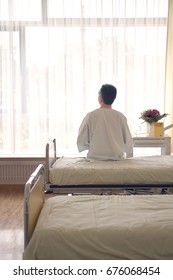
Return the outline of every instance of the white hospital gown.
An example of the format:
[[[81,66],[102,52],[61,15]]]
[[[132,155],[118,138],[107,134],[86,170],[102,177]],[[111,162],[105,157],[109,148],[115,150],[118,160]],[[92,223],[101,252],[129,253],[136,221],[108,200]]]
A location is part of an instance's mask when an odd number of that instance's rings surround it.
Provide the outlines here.
[[[128,126],[126,117],[122,113],[117,111],[113,109],[103,108],[99,108],[87,114],[83,120],[81,125],[79,129],[79,132],[77,140],[77,144],[79,152],[86,150],[88,149],[87,158],[91,159],[104,160],[119,160],[124,158],[124,153],[128,154],[126,155],[132,154],[133,146],[133,142],[130,131]]]

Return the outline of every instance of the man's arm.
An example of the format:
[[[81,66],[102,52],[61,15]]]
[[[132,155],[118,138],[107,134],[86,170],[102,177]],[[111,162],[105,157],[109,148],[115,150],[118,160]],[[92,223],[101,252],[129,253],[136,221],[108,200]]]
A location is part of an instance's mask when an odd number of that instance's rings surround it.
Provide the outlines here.
[[[133,141],[130,130],[127,123],[126,124],[124,128],[124,140],[125,146],[126,158],[133,157]]]
[[[133,139],[131,138],[131,134],[130,137],[127,137],[127,141],[125,145],[126,158],[133,157]]]

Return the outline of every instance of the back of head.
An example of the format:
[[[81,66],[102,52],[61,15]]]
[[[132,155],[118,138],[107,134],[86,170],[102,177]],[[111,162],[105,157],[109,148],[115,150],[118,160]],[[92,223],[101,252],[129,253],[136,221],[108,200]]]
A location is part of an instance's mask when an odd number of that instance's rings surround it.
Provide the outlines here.
[[[102,84],[101,90],[100,88],[99,94],[102,98],[104,103],[110,105],[113,103],[116,97],[117,93],[117,89],[112,85],[108,84],[104,84],[103,86]]]

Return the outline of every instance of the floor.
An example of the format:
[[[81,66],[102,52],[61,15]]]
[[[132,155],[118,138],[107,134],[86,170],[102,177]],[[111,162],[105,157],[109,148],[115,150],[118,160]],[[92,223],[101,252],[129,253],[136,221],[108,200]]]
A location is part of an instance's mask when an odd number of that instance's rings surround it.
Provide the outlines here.
[[[23,196],[24,186],[0,186],[0,260],[18,260],[22,259],[23,245]]]
[[[23,260],[22,256],[24,247],[24,203],[23,201],[24,197],[24,185],[17,186],[19,185],[3,185],[5,186],[0,185],[0,260]],[[44,198],[48,198],[52,196],[51,193]]]

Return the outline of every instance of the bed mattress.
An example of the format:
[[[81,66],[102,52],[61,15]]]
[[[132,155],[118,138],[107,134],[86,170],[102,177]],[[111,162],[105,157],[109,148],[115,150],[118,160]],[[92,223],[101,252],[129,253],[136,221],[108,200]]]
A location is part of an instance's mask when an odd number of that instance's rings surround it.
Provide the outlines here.
[[[63,260],[94,259],[98,260],[115,259],[173,259],[173,195],[151,195],[147,196],[143,195],[139,195],[123,196],[124,195],[108,196],[85,195],[83,196],[59,196],[50,198],[46,201],[42,210],[32,237],[24,253],[24,259],[49,259]]]
[[[118,161],[105,161],[89,160],[85,158],[72,158],[62,157],[58,159],[50,169],[49,174],[50,180],[52,184],[61,185],[59,186],[68,185],[77,185],[118,184],[173,184],[173,156],[169,155],[164,156],[152,156],[136,158],[131,158]]]

